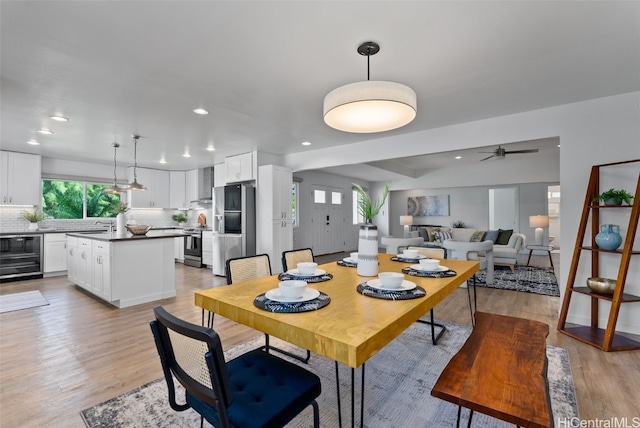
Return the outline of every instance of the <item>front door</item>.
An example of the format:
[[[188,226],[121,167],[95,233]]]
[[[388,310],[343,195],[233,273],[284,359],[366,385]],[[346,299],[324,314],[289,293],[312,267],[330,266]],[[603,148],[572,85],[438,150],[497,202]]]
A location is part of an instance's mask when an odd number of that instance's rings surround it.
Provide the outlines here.
[[[343,189],[333,187],[314,185],[312,189],[313,213],[311,226],[312,248],[315,255],[326,254],[344,251],[346,247],[345,237],[345,198]]]

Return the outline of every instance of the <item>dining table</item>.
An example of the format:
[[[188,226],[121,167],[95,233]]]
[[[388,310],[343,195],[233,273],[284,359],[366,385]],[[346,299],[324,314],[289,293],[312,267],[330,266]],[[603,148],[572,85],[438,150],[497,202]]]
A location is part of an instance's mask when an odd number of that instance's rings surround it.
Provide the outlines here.
[[[279,276],[273,275],[195,292],[195,305],[201,308],[285,341],[335,361],[338,405],[340,410],[340,398],[338,374],[338,363],[351,367],[351,426],[355,424],[354,401],[354,370],[362,366],[361,387],[360,425],[362,426],[364,414],[365,362],[432,309],[456,289],[472,278],[479,269],[479,263],[475,261],[444,259],[440,263],[448,268],[450,275],[439,277],[405,275],[405,279],[425,292],[414,298],[375,298],[369,293],[362,293],[363,287],[376,278],[359,276],[355,267],[338,262],[327,263],[317,266],[328,280],[308,283],[308,287],[319,291],[330,299],[329,303],[315,310],[300,312],[275,312],[256,305],[259,300],[264,301],[263,294],[277,290],[280,281]],[[378,272],[407,272],[416,262],[400,260],[392,254],[379,253]],[[342,417],[339,409],[339,420],[342,427]]]

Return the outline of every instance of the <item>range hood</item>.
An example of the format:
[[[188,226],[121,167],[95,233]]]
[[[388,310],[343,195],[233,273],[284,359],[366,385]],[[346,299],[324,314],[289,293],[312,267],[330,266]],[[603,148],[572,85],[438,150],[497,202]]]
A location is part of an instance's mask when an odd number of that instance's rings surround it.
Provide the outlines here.
[[[197,182],[198,188],[198,200],[189,201],[191,205],[210,204],[212,203],[212,193],[214,173],[214,167],[207,167],[205,168],[200,168],[197,170],[198,174],[198,178]]]

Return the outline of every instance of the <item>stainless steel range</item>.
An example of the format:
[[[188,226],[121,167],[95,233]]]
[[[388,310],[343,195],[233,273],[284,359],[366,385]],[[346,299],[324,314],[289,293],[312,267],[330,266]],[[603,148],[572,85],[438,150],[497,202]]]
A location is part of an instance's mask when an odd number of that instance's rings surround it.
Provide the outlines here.
[[[183,232],[188,235],[184,237],[184,264],[186,265],[200,268],[203,267],[202,260],[202,229],[199,227],[184,227]]]

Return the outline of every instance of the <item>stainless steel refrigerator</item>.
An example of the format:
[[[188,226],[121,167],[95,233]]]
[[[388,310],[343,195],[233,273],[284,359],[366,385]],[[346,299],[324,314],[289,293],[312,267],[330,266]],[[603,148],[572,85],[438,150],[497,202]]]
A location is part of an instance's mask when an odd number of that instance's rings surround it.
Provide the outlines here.
[[[213,188],[214,225],[213,242],[213,264],[212,268],[215,275],[225,276],[226,260],[233,258],[255,255],[256,239],[255,226],[256,222],[255,217],[255,189],[252,185],[244,184],[236,184]]]

